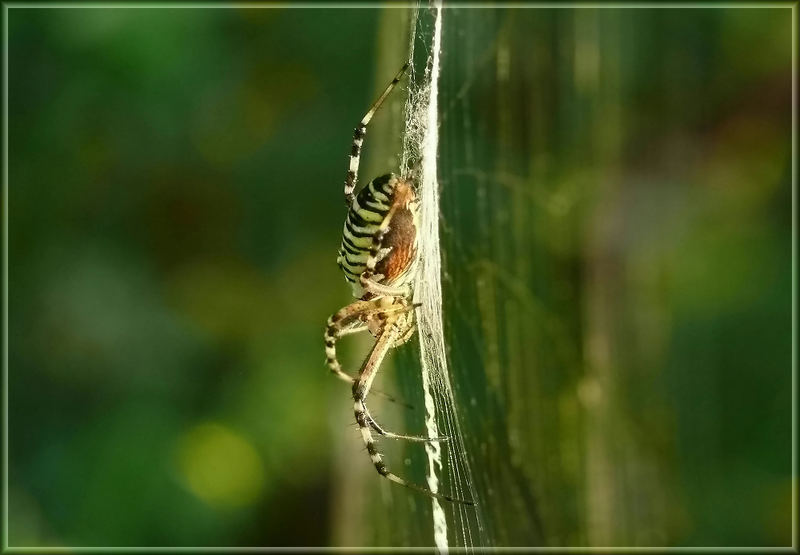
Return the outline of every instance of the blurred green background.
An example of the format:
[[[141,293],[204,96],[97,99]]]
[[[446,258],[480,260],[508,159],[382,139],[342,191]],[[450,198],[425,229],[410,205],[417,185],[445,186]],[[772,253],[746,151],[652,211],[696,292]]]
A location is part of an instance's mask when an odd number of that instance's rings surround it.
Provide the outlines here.
[[[426,545],[431,539],[408,522],[427,522],[425,499],[378,481],[353,426],[348,387],[326,375],[321,334],[326,317],[351,298],[335,262],[344,214],[341,189],[354,125],[404,57],[408,30],[405,9],[12,9],[8,11],[9,257],[9,545],[145,546]],[[791,541],[791,9],[445,10],[442,62],[440,162],[446,339],[484,529],[475,541],[503,545],[789,545]],[[366,140],[363,180],[396,167],[397,112],[384,109]],[[346,367],[357,368],[368,340],[342,347]],[[398,364],[407,376],[417,369],[411,344]],[[388,363],[380,388],[396,391]],[[413,465],[389,449],[389,463]],[[418,407],[411,384],[398,387]]]

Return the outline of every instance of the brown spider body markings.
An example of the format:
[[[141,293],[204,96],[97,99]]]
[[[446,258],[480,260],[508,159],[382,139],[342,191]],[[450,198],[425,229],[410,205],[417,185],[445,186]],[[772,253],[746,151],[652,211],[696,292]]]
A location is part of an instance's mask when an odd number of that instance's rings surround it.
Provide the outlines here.
[[[424,487],[407,481],[388,470],[373,438],[372,431],[388,438],[421,442],[444,441],[448,438],[431,438],[392,433],[379,426],[367,409],[366,399],[381,363],[391,348],[402,345],[413,336],[416,326],[412,290],[417,268],[419,204],[412,179],[389,174],[374,179],[356,195],[352,194],[356,184],[361,149],[368,122],[408,68],[406,63],[355,129],[345,187],[345,199],[349,209],[346,218],[337,262],[351,285],[357,300],[339,310],[328,319],[324,338],[327,365],[333,374],[352,385],[354,415],[370,458],[379,474],[396,483],[439,499],[472,505],[474,503],[431,491]],[[376,339],[356,378],[344,372],[336,357],[336,343],[339,337],[368,330]]]

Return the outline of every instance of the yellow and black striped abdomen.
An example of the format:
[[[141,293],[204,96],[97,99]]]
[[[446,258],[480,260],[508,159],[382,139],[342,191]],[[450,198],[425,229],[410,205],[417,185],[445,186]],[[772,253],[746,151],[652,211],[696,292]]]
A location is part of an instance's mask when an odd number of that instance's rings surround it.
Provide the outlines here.
[[[366,264],[373,238],[389,210],[393,193],[393,187],[396,177],[392,174],[386,174],[373,180],[359,192],[349,210],[344,224],[342,241],[337,262],[344,273],[348,282],[357,285],[359,281],[359,276],[366,268]]]
[[[416,199],[410,182],[402,179],[393,174],[387,174],[376,178],[360,191],[349,210],[344,224],[342,241],[337,262],[343,271],[348,282],[352,283],[354,295],[359,298],[362,294],[359,277],[365,271],[373,239],[392,206],[396,203],[393,217],[383,241],[382,249],[376,269],[377,273],[383,276],[382,280],[384,284],[395,284],[405,281],[416,253]]]

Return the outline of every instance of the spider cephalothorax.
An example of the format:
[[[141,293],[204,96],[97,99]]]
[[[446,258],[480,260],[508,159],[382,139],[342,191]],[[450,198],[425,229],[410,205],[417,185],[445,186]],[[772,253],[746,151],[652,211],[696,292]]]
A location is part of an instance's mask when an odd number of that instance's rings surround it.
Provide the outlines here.
[[[391,433],[381,428],[368,412],[366,398],[383,359],[391,348],[403,344],[412,337],[416,328],[412,290],[417,268],[418,224],[418,202],[412,178],[387,174],[374,179],[354,196],[362,145],[368,123],[407,69],[406,63],[355,129],[349,167],[344,188],[348,211],[344,226],[342,242],[337,261],[357,300],[339,310],[328,319],[325,335],[327,365],[336,376],[352,384],[355,418],[370,457],[379,474],[397,483],[440,499],[468,504],[472,503],[441,494],[407,481],[388,470],[373,439],[372,431],[389,438],[423,442],[443,441],[447,438],[430,438]],[[356,378],[342,370],[336,356],[336,341],[342,336],[368,330],[377,340]]]

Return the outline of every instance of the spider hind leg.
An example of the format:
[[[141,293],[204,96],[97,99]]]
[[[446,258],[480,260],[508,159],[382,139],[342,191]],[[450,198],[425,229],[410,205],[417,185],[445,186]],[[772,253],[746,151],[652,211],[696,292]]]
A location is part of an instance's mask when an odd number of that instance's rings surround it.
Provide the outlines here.
[[[366,415],[366,418],[371,428],[379,434],[390,439],[396,439],[417,442],[445,442],[449,440],[448,436],[431,437],[417,436],[393,433],[382,428],[374,419],[369,412],[369,411],[364,404],[363,409]]]
[[[434,498],[446,501],[468,505],[475,505],[472,501],[459,499],[448,495],[432,491],[424,487],[408,481],[389,471],[378,449],[371,430],[370,417],[365,405],[365,400],[380,365],[389,350],[396,340],[399,331],[392,321],[387,323],[382,332],[378,335],[375,345],[369,355],[362,368],[358,380],[353,384],[354,415],[370,458],[378,473],[391,481]]]

